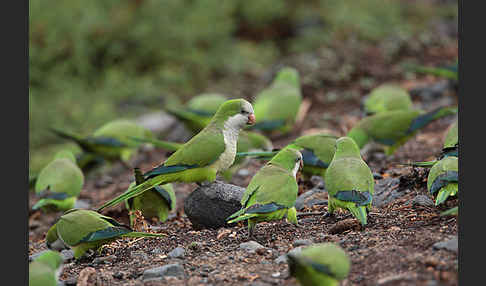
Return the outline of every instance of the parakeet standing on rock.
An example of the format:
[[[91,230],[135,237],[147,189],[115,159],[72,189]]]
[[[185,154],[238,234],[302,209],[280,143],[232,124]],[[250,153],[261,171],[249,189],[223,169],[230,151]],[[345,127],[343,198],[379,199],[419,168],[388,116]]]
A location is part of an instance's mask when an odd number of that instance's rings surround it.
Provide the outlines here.
[[[344,279],[348,276],[351,267],[351,263],[349,257],[343,249],[337,245],[332,243],[321,243],[309,246],[305,248],[299,253],[294,254],[290,253],[287,255],[290,275],[296,277],[301,286],[338,286],[340,281]]]
[[[336,151],[332,160],[326,172],[324,180],[325,186],[328,193],[328,213],[331,214],[338,208],[346,209],[350,211],[354,217],[358,219],[363,226],[367,224],[367,213],[371,208],[372,199],[374,191],[374,178],[370,169],[361,157],[359,148],[352,138],[346,137],[340,137],[336,142]]]
[[[294,205],[297,198],[298,188],[296,180],[296,174],[302,166],[302,155],[298,150],[291,148],[285,148],[276,155],[263,167],[255,174],[245,191],[241,200],[242,209],[236,212],[227,218],[228,223],[232,223],[244,220],[248,220],[248,225],[249,237],[253,236],[253,231],[257,223],[263,221],[279,220],[286,216],[288,221],[296,225],[298,224]]]
[[[47,250],[38,257],[33,262],[29,263],[29,286],[57,286],[59,277],[62,270],[63,259],[60,253],[52,250]]]
[[[176,117],[184,123],[192,132],[196,133],[200,131],[209,124],[209,123],[221,104],[222,104],[229,99],[225,96],[220,94],[210,93],[205,93],[196,96],[192,98],[183,106],[168,106],[166,109],[167,112]]]
[[[119,160],[125,164],[136,154],[140,143],[130,139],[131,136],[141,138],[150,138],[154,136],[151,131],[129,120],[121,119],[109,122],[98,129],[91,135],[86,137],[52,128],[51,130],[60,137],[72,140],[78,144],[84,152],[93,153],[102,157],[108,161],[112,161]]]
[[[302,99],[299,75],[297,70],[286,66],[279,71],[271,86],[261,91],[255,98],[254,103],[256,121],[255,125],[248,129],[266,132],[279,131],[282,135],[291,131],[300,107]]]
[[[129,188],[122,194],[101,206],[98,210],[115,205],[123,201],[139,195],[155,186],[175,182],[202,182],[207,181],[211,182],[215,180],[217,173],[227,169],[234,163],[237,147],[237,143],[239,132],[245,125],[255,123],[255,117],[252,105],[247,101],[243,99],[235,99],[227,101],[221,105],[209,124],[199,133],[193,137],[174,153],[163,163],[144,174],[146,182]]]
[[[370,115],[386,111],[397,110],[407,110],[411,109],[413,104],[410,96],[408,92],[404,89],[398,86],[389,84],[385,84],[380,86],[379,86],[372,90],[369,95],[365,97],[363,104],[364,110],[367,115]]]
[[[35,182],[35,193],[41,199],[31,208],[35,210],[40,208],[44,211],[64,211],[73,208],[78,196],[82,189],[84,182],[84,176],[81,170],[76,164],[76,160],[71,151],[63,150],[57,153],[52,161],[41,170]]]
[[[427,187],[431,195],[436,195],[436,199],[435,204],[436,206],[446,201],[448,197],[457,195],[458,189],[458,157],[449,156],[442,159],[432,166],[429,173],[427,183]]]
[[[390,155],[394,153],[396,149],[402,145],[415,135],[419,130],[438,118],[457,113],[457,107],[442,107],[429,112],[425,112],[420,110],[400,110],[383,112],[370,116],[366,117],[361,120],[347,133],[347,137],[352,138],[357,144],[360,149],[364,147],[368,142],[373,141],[385,145],[385,154]]]
[[[127,200],[125,203],[126,208],[130,211],[140,210],[143,216],[148,219],[156,217],[161,222],[167,221],[168,213],[176,208],[176,197],[171,183],[158,186],[156,186],[140,195]],[[138,185],[144,182],[145,179],[139,168],[134,168],[135,178],[135,184]],[[130,217],[130,224],[133,228],[134,218],[133,213]]]
[[[69,246],[74,252],[74,257],[78,260],[84,253],[90,249],[98,249],[103,245],[111,242],[117,239],[127,237],[160,237],[165,235],[161,234],[139,232],[135,232],[127,226],[119,223],[111,217],[105,216],[91,210],[71,209],[64,213],[59,219],[48,231],[46,237],[46,243],[48,248],[58,250]]]

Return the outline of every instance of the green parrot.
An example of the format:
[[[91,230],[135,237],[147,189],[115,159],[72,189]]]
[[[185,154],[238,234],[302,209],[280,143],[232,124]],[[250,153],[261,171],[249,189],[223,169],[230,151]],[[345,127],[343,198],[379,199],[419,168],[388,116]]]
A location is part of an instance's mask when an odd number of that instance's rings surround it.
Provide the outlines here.
[[[444,140],[442,150],[440,154],[436,160],[430,161],[416,162],[401,164],[402,165],[412,166],[417,167],[431,167],[437,163],[437,162],[443,158],[450,156],[458,157],[458,129],[457,120],[449,127]]]
[[[390,155],[394,153],[397,148],[404,144],[418,132],[419,130],[438,118],[457,113],[457,107],[442,107],[429,112],[425,112],[421,110],[399,110],[382,112],[371,116],[366,117],[361,120],[348,132],[346,136],[352,138],[357,144],[360,149],[364,147],[369,141],[374,141],[379,143],[385,145],[385,154]]]
[[[306,247],[299,253],[294,254],[289,252],[288,256],[289,272],[291,276],[295,277],[302,286],[338,286],[340,281],[346,278],[350,272],[351,264],[349,256],[346,253],[341,247],[333,243],[320,243]]]
[[[90,249],[99,249],[103,245],[124,237],[160,237],[165,235],[161,234],[139,232],[135,232],[129,227],[118,222],[110,217],[102,215],[96,211],[79,209],[72,209],[65,212],[53,226],[48,231],[46,235],[46,244],[49,249],[61,249],[67,246],[71,248],[74,252],[74,257],[77,259],[81,257]]]
[[[102,157],[106,160],[112,162],[118,160],[122,162],[126,166],[127,163],[137,151],[140,143],[128,138],[131,136],[142,138],[152,138],[153,136],[151,131],[139,125],[132,121],[124,119],[118,119],[105,124],[98,129],[90,136],[86,137],[51,128],[52,131],[59,136],[66,139],[72,140],[78,144],[84,152],[95,154]]]
[[[408,92],[404,89],[398,86],[390,84],[384,84],[377,87],[371,91],[369,95],[365,97],[363,104],[364,110],[367,115],[371,115],[382,112],[386,111],[397,110],[407,110],[411,109],[413,104],[410,96]]]
[[[76,164],[76,159],[72,152],[68,150],[63,150],[56,153],[53,160],[41,170],[35,182],[35,193],[41,199],[31,208],[35,210],[40,209],[47,212],[52,211],[64,211],[73,208],[78,196],[80,193],[84,184],[84,176],[82,171]]]
[[[330,163],[334,155],[335,149],[336,136],[325,133],[318,133],[316,134],[304,135],[297,138],[285,147],[291,147],[300,150],[303,157],[303,166],[302,173],[304,177],[310,177],[313,175],[317,175],[324,178],[326,170]],[[237,158],[242,157],[256,156],[260,159],[266,159],[270,160],[274,155],[278,153],[278,149],[273,151],[238,152],[237,153]]]
[[[200,131],[209,124],[213,116],[216,112],[219,106],[229,99],[224,95],[212,93],[204,93],[194,97],[190,100],[189,100],[185,106],[168,106],[166,109],[167,112],[176,117],[184,123],[192,132],[196,133]]]
[[[256,97],[254,103],[256,121],[255,125],[248,129],[266,132],[279,131],[282,135],[291,131],[300,107],[302,99],[299,74],[296,69],[289,67],[285,67],[279,71],[271,86],[261,91]]]
[[[436,199],[435,204],[436,206],[446,201],[448,197],[456,195],[458,191],[458,157],[449,156],[442,159],[432,166],[429,173],[427,183],[427,188],[432,195],[436,195]]]
[[[29,263],[29,286],[57,286],[60,273],[62,272],[63,259],[60,253],[52,250],[47,250],[38,257],[33,262]]]
[[[250,238],[257,223],[263,221],[279,220],[285,217],[290,222],[297,225],[297,213],[294,205],[297,198],[298,190],[298,185],[296,179],[296,174],[302,166],[302,155],[298,150],[291,148],[284,148],[276,155],[263,167],[257,172],[250,182],[243,195],[241,202],[242,208],[227,218],[228,223],[232,223],[244,220],[248,220],[248,232]]]
[[[174,153],[163,163],[144,174],[146,182],[129,188],[122,194],[101,206],[98,210],[115,205],[123,201],[136,196],[158,185],[174,182],[202,182],[207,181],[211,182],[215,180],[217,173],[230,167],[234,162],[236,153],[238,136],[241,129],[247,124],[252,124],[256,121],[252,105],[247,101],[243,99],[235,99],[227,101],[221,105],[209,124],[203,130],[193,137]]]
[[[340,208],[349,210],[355,218],[357,218],[363,226],[367,224],[367,211],[371,210],[372,197],[374,192],[374,178],[370,169],[366,163],[361,157],[359,148],[352,138],[348,137],[342,137],[336,140],[336,150],[333,158],[326,172],[324,180],[325,186],[328,193],[328,214],[332,215],[335,209]]]
[[[156,186],[140,195],[125,201],[125,206],[129,211],[140,210],[142,214],[145,218],[150,218],[157,217],[161,223],[167,220],[169,211],[175,210],[176,206],[176,197],[171,183],[160,186]],[[135,184],[138,185],[145,181],[144,177],[139,168],[134,168],[135,178]],[[133,226],[135,216],[131,213],[130,218],[130,226]]]
[[[440,216],[457,216],[458,214],[458,206],[454,207],[448,210],[441,213]]]

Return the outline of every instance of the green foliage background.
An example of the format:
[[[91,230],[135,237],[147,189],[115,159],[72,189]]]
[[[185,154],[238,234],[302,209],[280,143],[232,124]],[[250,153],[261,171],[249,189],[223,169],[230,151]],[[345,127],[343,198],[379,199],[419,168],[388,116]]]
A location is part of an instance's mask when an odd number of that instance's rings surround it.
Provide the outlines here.
[[[402,44],[416,34],[426,29],[428,23],[437,17],[457,17],[457,3],[439,9],[428,1],[384,1],[380,0],[352,1],[317,0],[301,1],[266,0],[202,1],[180,0],[85,0],[81,1],[29,0],[29,128],[30,168],[34,170],[43,165],[62,141],[49,133],[47,127],[54,126],[87,135],[103,123],[118,117],[132,117],[151,109],[156,110],[162,108],[165,100],[185,100],[194,95],[203,92],[215,82],[224,82],[248,74],[259,77],[271,66],[287,55],[312,51],[336,42],[355,38],[366,43],[375,43],[391,37],[399,37]],[[143,105],[146,109],[126,108],[127,101]]]

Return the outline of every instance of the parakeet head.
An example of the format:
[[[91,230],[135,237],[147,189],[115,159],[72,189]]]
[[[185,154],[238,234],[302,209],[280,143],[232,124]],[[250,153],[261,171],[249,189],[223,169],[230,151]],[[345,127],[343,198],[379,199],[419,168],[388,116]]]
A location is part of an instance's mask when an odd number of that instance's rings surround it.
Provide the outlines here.
[[[255,117],[253,108],[251,104],[247,101],[243,99],[233,99],[225,102],[219,107],[217,111],[212,120],[212,122],[222,122],[226,126],[227,124],[231,127],[235,129],[242,129],[246,125],[251,125],[255,123]]]
[[[39,257],[35,259],[35,261],[40,262],[48,266],[52,269],[55,270],[60,267],[63,262],[63,259],[60,253],[56,251],[48,250],[42,253]]]
[[[347,157],[352,157],[361,158],[360,151],[360,150],[358,146],[354,140],[350,137],[342,137],[336,140],[336,151],[334,157],[334,158]]]
[[[295,178],[297,173],[303,166],[302,153],[298,150],[290,147],[286,147],[277,153],[268,163],[269,164],[276,165],[291,171]]]
[[[299,74],[297,70],[293,68],[289,67],[283,67],[277,74],[273,82],[275,84],[279,84],[281,83],[288,84],[295,87],[300,87],[299,78]]]

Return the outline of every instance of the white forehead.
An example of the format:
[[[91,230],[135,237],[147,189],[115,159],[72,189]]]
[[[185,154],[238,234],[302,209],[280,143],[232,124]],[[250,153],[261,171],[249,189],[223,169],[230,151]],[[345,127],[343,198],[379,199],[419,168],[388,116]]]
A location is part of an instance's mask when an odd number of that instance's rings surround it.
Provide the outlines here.
[[[242,100],[242,110],[243,110],[250,113],[254,113],[253,107],[252,106],[248,101],[244,100],[243,102]]]

